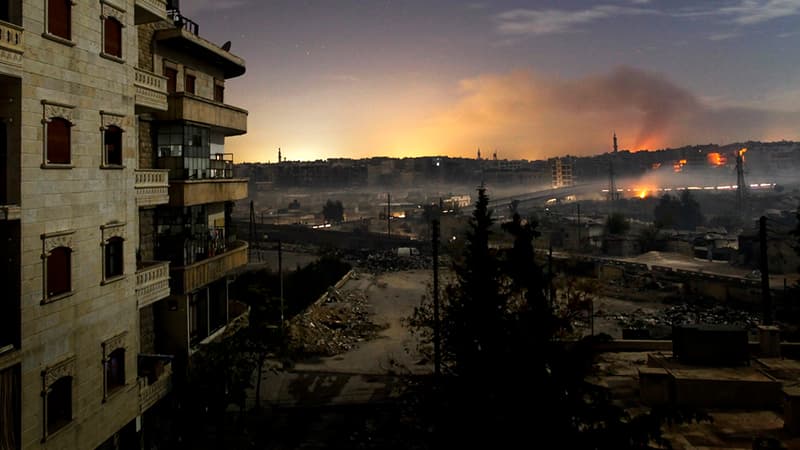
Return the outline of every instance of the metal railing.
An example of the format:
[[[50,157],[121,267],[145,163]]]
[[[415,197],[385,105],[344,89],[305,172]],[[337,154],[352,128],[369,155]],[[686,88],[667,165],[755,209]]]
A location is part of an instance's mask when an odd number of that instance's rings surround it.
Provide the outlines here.
[[[186,17],[181,14],[179,10],[175,9],[172,9],[167,11],[168,16],[173,22],[177,28],[181,28],[195,35],[195,36],[199,36],[199,27],[197,23]]]

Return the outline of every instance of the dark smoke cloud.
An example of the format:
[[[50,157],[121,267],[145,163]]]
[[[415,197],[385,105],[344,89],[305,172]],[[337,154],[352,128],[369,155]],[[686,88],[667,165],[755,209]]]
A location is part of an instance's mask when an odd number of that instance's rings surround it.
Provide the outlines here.
[[[464,149],[495,146],[501,149],[501,157],[537,158],[561,154],[591,154],[609,150],[612,130],[620,135],[622,147],[633,150],[712,142],[721,143],[750,139],[761,140],[798,139],[800,113],[743,107],[716,108],[704,103],[694,94],[654,72],[623,66],[608,73],[569,80],[556,80],[540,76],[529,70],[497,75],[488,75],[462,81],[460,102],[436,118],[433,128],[439,132],[433,135],[446,150],[464,153]]]

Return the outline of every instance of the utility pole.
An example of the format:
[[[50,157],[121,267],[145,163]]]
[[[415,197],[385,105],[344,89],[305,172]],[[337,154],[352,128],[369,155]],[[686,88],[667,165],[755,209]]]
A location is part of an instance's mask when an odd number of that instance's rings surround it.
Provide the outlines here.
[[[440,325],[439,308],[439,250],[440,228],[440,223],[438,219],[432,220],[432,245],[433,267],[433,295],[434,317],[434,327],[433,331],[434,335],[434,373],[437,378],[441,375]]]
[[[391,197],[390,193],[387,193],[387,237],[391,237]]]
[[[551,310],[554,305],[554,296],[553,277],[553,273],[552,262],[553,258],[552,256],[553,252],[552,241],[549,246],[548,261],[548,294]]]
[[[280,314],[281,326],[280,324],[281,331],[283,331],[285,315],[284,308],[284,291],[283,282],[282,259],[282,244],[281,240],[278,240],[278,264],[279,278],[280,310]]]
[[[248,256],[248,260],[252,261],[253,257],[252,257],[254,249],[256,229],[255,216],[254,206],[254,202],[252,199],[250,202],[249,229],[249,237]],[[262,221],[263,224],[263,218]]]
[[[761,215],[759,222],[759,228],[760,254],[759,263],[761,274],[762,306],[763,306],[763,325],[772,325],[772,310],[770,294],[769,279],[768,256],[767,225],[767,218]]]
[[[580,202],[576,203],[577,209],[577,245],[579,251],[582,248],[581,243],[581,221],[580,206]]]

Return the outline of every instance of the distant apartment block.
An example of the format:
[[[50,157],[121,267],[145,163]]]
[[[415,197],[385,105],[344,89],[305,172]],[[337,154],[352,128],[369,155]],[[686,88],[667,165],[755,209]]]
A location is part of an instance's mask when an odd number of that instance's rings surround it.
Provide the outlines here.
[[[244,60],[197,35],[197,25],[164,0],[11,0],[0,3],[0,192],[0,273],[3,289],[0,299],[0,449],[50,449],[137,448],[153,439],[151,410],[166,397],[195,348],[214,336],[229,323],[227,281],[230,271],[246,263],[246,244],[236,241],[229,228],[232,202],[247,197],[247,181],[233,178],[232,156],[224,151],[225,137],[247,133],[247,112],[225,103],[226,80],[245,73]]]
[[[574,185],[573,170],[573,158],[569,157],[564,157],[562,158],[553,158],[549,160],[552,174],[552,187],[557,188],[566,187]]]

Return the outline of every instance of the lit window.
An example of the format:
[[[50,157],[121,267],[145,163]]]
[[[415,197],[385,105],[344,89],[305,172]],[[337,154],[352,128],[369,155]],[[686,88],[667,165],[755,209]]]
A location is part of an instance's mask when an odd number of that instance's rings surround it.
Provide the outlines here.
[[[71,40],[71,14],[72,0],[47,0],[47,33],[67,40]]]
[[[50,251],[46,259],[47,298],[52,297],[72,291],[71,290],[71,249],[67,247],[57,247]]]
[[[104,53],[120,58],[122,57],[122,25],[116,18],[110,17],[104,18]]]
[[[52,434],[67,425],[72,419],[72,384],[73,380],[71,376],[64,376],[53,382],[47,390],[46,397],[46,404],[47,410],[46,421],[47,433]]]
[[[70,164],[71,160],[71,138],[70,133],[71,123],[65,119],[58,117],[49,120],[46,124],[46,159],[48,164]]]
[[[113,237],[105,243],[104,256],[105,264],[104,275],[104,279],[107,280],[124,275],[123,274],[123,239],[119,237]]]
[[[106,165],[116,165],[120,166],[123,164],[122,145],[122,131],[118,126],[111,125],[106,128],[104,132],[104,157]]]

